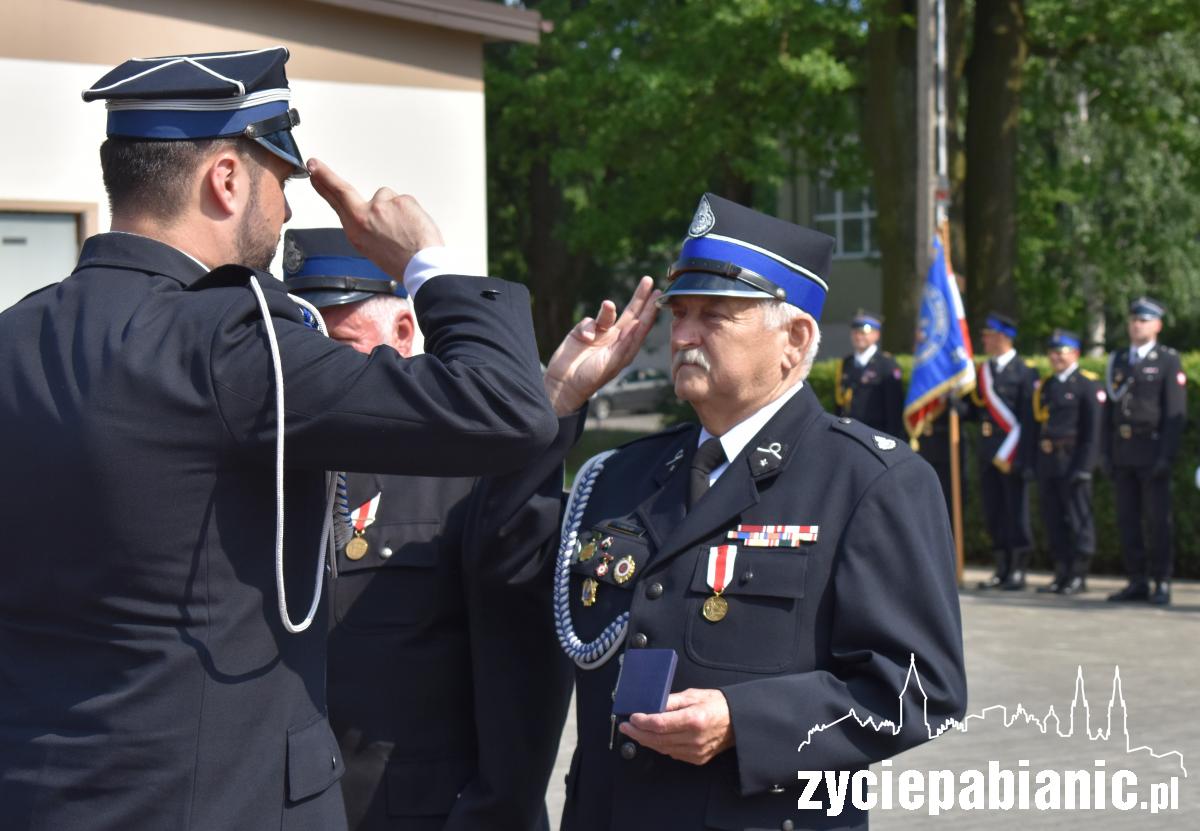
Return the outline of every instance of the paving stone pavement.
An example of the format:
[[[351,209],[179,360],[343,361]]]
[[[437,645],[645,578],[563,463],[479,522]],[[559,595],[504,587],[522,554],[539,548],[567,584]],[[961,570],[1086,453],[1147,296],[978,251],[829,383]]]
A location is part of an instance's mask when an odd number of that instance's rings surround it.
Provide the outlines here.
[[[954,730],[892,760],[891,771],[897,779],[902,771],[951,771],[957,778],[966,770],[988,771],[989,761],[1014,771],[1029,770],[1029,810],[951,810],[932,817],[926,804],[914,812],[898,807],[870,812],[874,831],[906,831],[934,826],[959,829],[1200,829],[1200,582],[1175,582],[1171,607],[1107,603],[1104,597],[1125,583],[1116,578],[1091,578],[1088,593],[1068,598],[1035,593],[1032,588],[1049,582],[1049,575],[1032,575],[1024,592],[960,591],[969,691],[967,731]],[[1135,808],[1120,811],[1109,804],[1105,809],[1040,811],[1033,807],[1039,770],[1086,771],[1094,778],[1102,770],[1108,782],[1122,768],[1137,776]],[[563,801],[563,781],[576,740],[572,707],[547,797],[553,827],[557,827]],[[1169,797],[1171,778],[1176,779],[1177,808],[1152,813],[1140,807],[1155,786]],[[1061,723],[1048,722],[1046,734],[1022,717],[1005,728],[1002,707],[1012,716],[1019,705],[1042,721],[1052,706]],[[1111,739],[1088,740],[1084,724],[1088,717],[1092,735],[1107,727],[1118,669],[1121,695],[1112,708]],[[1086,701],[1075,708],[1075,731],[1070,739],[1058,735],[1067,732],[1080,669]],[[969,568],[963,585],[973,587],[987,572]],[[1148,746],[1151,750],[1126,751],[1126,729],[1130,747]]]

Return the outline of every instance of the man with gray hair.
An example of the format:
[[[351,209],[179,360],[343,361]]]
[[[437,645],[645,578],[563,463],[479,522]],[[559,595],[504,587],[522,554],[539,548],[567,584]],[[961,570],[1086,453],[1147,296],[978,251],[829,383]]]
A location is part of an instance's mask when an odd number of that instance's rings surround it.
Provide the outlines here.
[[[660,303],[670,309],[674,392],[692,405],[700,419],[596,456],[581,468],[567,507],[555,579],[555,612],[560,644],[576,664],[578,746],[568,776],[563,831],[638,831],[665,828],[866,828],[867,814],[797,780],[797,770],[856,772],[932,737],[965,709],[966,691],[952,539],[936,475],[907,445],[853,420],[827,415],[806,381],[816,352],[834,240],[709,194],[702,198]]]

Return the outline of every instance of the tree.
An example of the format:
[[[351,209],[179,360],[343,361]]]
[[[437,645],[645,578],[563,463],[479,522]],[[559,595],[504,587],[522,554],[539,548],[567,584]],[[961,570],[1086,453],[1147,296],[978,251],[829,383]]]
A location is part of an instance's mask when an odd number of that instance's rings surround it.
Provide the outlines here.
[[[856,99],[843,94],[857,82],[845,55],[859,55],[864,34],[854,0],[801,5],[787,0],[609,0],[600,4],[547,0],[528,4],[555,25],[538,46],[497,45],[488,54],[489,214],[493,270],[529,283],[534,297],[534,320],[543,352],[552,347],[571,323],[581,301],[588,306],[646,270],[660,272],[669,263],[700,195],[707,190],[768,210],[773,209],[773,189],[788,175],[790,150],[797,149],[816,166],[858,156]]]

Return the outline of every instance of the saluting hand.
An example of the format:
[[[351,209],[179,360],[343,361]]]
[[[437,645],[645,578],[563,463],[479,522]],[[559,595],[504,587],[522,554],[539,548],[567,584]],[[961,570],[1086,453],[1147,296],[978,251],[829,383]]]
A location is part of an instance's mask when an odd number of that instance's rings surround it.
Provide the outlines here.
[[[669,695],[666,712],[655,714],[633,714],[629,721],[620,725],[620,731],[640,744],[677,760],[697,765],[705,764],[718,754],[734,746],[735,740],[727,701],[722,691],[709,689],[689,689]]]
[[[307,163],[312,185],[337,213],[348,238],[355,247],[393,278],[401,280],[408,264],[416,253],[425,248],[443,245],[442,236],[433,220],[412,196],[398,194],[386,187],[379,189],[369,202],[364,200],[353,186],[343,180],[326,165],[314,158]]]
[[[656,300],[662,293],[653,289],[652,278],[645,276],[641,280],[627,306],[618,319],[615,304],[608,300],[604,300],[595,319],[586,316],[569,332],[552,356],[544,376],[544,384],[548,398],[559,416],[564,416],[578,409],[600,388],[633,360],[651,328],[657,314]]]

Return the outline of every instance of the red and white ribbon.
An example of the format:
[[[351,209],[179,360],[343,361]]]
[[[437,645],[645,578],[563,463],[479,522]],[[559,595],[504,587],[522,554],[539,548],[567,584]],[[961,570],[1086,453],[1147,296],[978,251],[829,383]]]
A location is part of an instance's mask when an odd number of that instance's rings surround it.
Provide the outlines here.
[[[710,546],[707,574],[707,584],[717,594],[723,592],[732,579],[737,552],[737,545]]]
[[[993,458],[993,464],[1006,473],[1010,471],[1017,452],[1021,433],[1021,425],[1011,410],[994,391],[990,362],[983,362],[980,377],[981,393],[992,419],[1006,436]]]
[[[374,497],[361,505],[352,512],[352,521],[355,532],[361,533],[375,521],[377,511],[381,496],[381,492]]]

